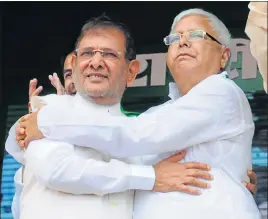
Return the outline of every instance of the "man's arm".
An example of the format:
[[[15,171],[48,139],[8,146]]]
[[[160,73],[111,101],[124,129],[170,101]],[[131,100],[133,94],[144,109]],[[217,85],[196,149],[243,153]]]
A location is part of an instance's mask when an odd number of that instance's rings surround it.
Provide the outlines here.
[[[9,132],[9,135],[6,141],[5,147],[7,152],[13,156],[18,162],[24,165],[24,149],[19,147],[19,141],[25,138],[25,134],[24,130],[20,130],[20,126],[19,128],[18,123],[17,121],[11,128]],[[29,97],[28,108],[29,108],[29,112],[32,112],[32,109],[30,101],[32,97],[38,96],[41,92],[43,89],[42,85],[37,87],[38,81],[35,77],[34,79],[30,80],[29,83],[29,89],[28,93]]]
[[[75,194],[90,194],[103,195],[108,193],[121,192],[132,189],[150,190],[154,187],[155,176],[153,166],[146,166],[130,165],[117,160],[112,160],[108,163],[101,161],[97,161],[93,159],[87,159],[74,155],[74,146],[66,143],[54,142],[46,139],[31,142],[25,153],[25,160],[28,166],[34,173],[38,181],[48,187],[55,190]]]
[[[85,146],[90,142],[91,147],[99,151],[105,152],[117,157],[139,156],[149,154],[158,154],[164,152],[180,150],[193,145],[215,140],[230,138],[240,134],[243,130],[244,121],[242,117],[239,100],[233,84],[215,76],[211,76],[211,78],[202,82],[195,87],[187,94],[172,104],[168,104],[150,113],[144,114],[135,118],[118,117],[99,114],[93,115],[88,115],[82,109],[78,112],[72,109],[67,109],[63,111],[56,110],[54,107],[46,106],[41,109],[38,114],[38,124],[41,131],[47,138],[66,142],[78,145]]]
[[[198,178],[211,180],[211,175],[207,172],[209,169],[208,165],[195,162],[189,162],[181,164],[177,162],[184,157],[184,153],[175,155],[158,163],[153,168],[152,166],[127,164],[117,160],[112,160],[108,163],[91,159],[87,159],[74,155],[74,147],[66,143],[56,142],[46,139],[31,142],[25,153],[25,160],[28,168],[32,170],[40,183],[52,189],[59,191],[75,194],[90,194],[103,195],[109,193],[122,192],[128,190],[152,190],[161,192],[176,191],[180,191],[192,194],[199,194],[199,190],[188,187],[190,185],[203,188],[209,188],[208,183],[203,182]]]

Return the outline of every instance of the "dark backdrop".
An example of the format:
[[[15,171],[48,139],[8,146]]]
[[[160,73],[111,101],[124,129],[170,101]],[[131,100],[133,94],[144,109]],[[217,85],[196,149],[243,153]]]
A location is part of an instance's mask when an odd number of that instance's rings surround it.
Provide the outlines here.
[[[37,77],[45,87],[50,86],[47,77],[49,73],[60,72],[60,58],[62,54],[71,50],[78,34],[84,22],[93,16],[97,16],[104,12],[113,19],[118,20],[124,23],[131,29],[138,48],[138,52],[144,52],[144,47],[150,48],[150,52],[161,52],[158,47],[150,47],[150,45],[162,45],[163,52],[167,49],[162,43],[162,38],[168,34],[174,18],[181,10],[197,7],[203,8],[215,14],[225,23],[228,28],[244,28],[246,22],[248,11],[248,2],[10,2],[6,3],[1,3],[3,23],[2,28],[2,51],[3,55],[2,60],[2,67],[4,74],[4,88],[5,98],[9,104],[20,103],[24,103],[27,98],[28,83],[30,78]],[[21,91],[21,95],[17,94]]]

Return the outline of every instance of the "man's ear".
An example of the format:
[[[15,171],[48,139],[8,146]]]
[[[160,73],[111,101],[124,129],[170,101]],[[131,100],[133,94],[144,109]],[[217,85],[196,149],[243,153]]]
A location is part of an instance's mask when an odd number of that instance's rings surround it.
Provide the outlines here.
[[[137,75],[140,71],[140,63],[139,61],[135,59],[135,60],[130,61],[128,73],[127,78],[127,85],[128,87],[133,84],[135,80]]]
[[[229,48],[225,48],[222,54],[221,61],[221,69],[225,69],[227,67],[229,59],[231,55],[230,49]]]
[[[77,56],[74,54],[72,54],[71,65],[72,65],[72,69],[75,69],[75,67]]]

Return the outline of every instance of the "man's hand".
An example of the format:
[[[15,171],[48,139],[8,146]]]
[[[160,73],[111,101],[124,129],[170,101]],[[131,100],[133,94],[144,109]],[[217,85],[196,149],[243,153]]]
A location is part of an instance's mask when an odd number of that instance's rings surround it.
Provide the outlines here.
[[[53,75],[49,75],[49,79],[53,87],[54,86],[56,88],[58,96],[59,95],[64,95],[66,93],[64,88],[57,74],[58,73],[53,73]]]
[[[243,181],[243,183],[250,192],[254,195],[256,195],[257,191],[257,176],[255,172],[251,170],[249,170],[248,169],[247,174],[250,179],[250,183],[245,181]]]
[[[20,121],[16,127],[16,140],[20,146],[21,147],[26,147],[30,141],[37,139],[40,139],[41,137],[39,130],[35,127],[37,127],[37,121],[35,124],[33,120],[26,120],[27,116],[23,116],[19,121]],[[38,81],[38,80],[34,78],[34,79],[30,80],[29,85],[29,100],[28,105],[29,113],[33,112],[32,111],[30,102],[32,97],[34,96],[38,96],[44,88],[41,86],[37,87]],[[65,94],[65,90],[60,81],[60,80],[55,72],[53,75],[49,75],[49,81],[50,79],[52,85],[56,88],[58,96],[59,95]],[[26,130],[27,128],[28,135],[27,137],[26,135]],[[30,126],[28,123],[33,122]],[[26,129],[22,126],[26,125]],[[32,125],[34,127],[28,128]],[[37,133],[36,129],[37,130],[39,131]]]
[[[21,147],[27,147],[28,145],[31,141],[40,139],[44,138],[43,134],[39,131],[37,123],[37,115],[38,111],[30,114],[28,114],[26,115],[21,118],[19,124],[16,128],[16,139]]]
[[[42,85],[41,87],[40,85],[37,89],[37,83],[38,83],[37,79],[32,79],[31,81],[30,79],[29,86],[29,96],[28,109],[30,114],[32,111],[30,102],[32,97],[34,96],[38,96],[43,89]]]
[[[29,86],[29,102],[32,96],[38,96],[43,89],[42,85],[41,87],[40,85],[37,89],[37,83],[38,83],[37,79],[32,79],[31,81],[30,79]]]
[[[185,152],[181,152],[174,155],[158,163],[154,166],[156,177],[155,183],[153,191],[158,192],[163,192],[178,191],[187,193],[197,195],[201,194],[200,190],[194,189],[188,186],[193,186],[203,188],[210,188],[210,185],[207,183],[198,179],[199,178],[203,179],[212,180],[213,179],[212,175],[208,173],[210,166],[206,164],[195,162],[177,163],[185,156]]]
[[[22,148],[24,148],[25,145],[24,140],[26,137],[25,133],[25,129],[21,127],[20,122],[21,119],[20,119],[16,127],[16,141],[17,141],[19,146]]]
[[[43,89],[42,85],[37,88],[38,80],[34,78],[35,79],[30,80],[29,85],[29,94],[28,92],[29,97],[28,108],[30,114],[32,111],[30,102],[32,97],[34,96],[38,96],[41,92]],[[25,133],[25,129],[21,127],[20,123],[18,123],[16,127],[16,139],[19,145],[22,147],[23,143],[24,144],[23,140],[24,140],[26,136]],[[18,120],[21,121],[21,120],[22,119]]]

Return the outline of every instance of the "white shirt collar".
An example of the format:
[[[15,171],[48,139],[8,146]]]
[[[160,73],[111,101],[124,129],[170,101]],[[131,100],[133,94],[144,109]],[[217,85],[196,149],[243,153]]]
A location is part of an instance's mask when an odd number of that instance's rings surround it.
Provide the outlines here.
[[[94,103],[90,101],[85,100],[81,95],[77,92],[75,96],[74,95],[74,100],[78,102],[88,109],[91,110],[96,110],[97,112],[104,113],[108,113],[116,116],[118,115],[122,115],[120,102],[114,105],[102,105]]]
[[[169,94],[168,96],[172,99],[170,100],[175,100],[181,97],[177,84],[173,82],[170,82],[169,85]],[[225,71],[223,72],[216,75],[219,75],[223,77],[226,78],[228,77],[228,75],[227,71]]]
[[[170,82],[169,85],[169,94],[168,96],[172,99],[170,100],[175,100],[179,98],[180,96],[177,84],[174,82]]]

